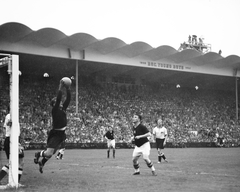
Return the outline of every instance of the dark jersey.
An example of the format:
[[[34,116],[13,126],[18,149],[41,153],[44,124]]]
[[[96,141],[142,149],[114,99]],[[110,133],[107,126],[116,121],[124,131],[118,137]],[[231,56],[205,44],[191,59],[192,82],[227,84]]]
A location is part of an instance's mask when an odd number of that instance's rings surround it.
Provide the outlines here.
[[[133,129],[134,138],[139,135],[143,135],[149,132],[149,131],[144,125],[140,124],[136,127],[134,128]],[[146,138],[135,139],[135,145],[138,147],[142,146],[144,144],[149,141],[148,138],[144,137]]]
[[[66,126],[67,124],[67,117],[66,110],[70,102],[71,97],[70,90],[67,90],[67,97],[64,103],[62,108],[59,107],[62,97],[62,92],[63,91],[59,90],[57,96],[56,102],[52,109],[52,119],[53,129],[60,129]]]
[[[106,136],[108,139],[113,140],[114,138],[114,131],[109,132],[111,131],[107,131],[105,135],[103,136]]]

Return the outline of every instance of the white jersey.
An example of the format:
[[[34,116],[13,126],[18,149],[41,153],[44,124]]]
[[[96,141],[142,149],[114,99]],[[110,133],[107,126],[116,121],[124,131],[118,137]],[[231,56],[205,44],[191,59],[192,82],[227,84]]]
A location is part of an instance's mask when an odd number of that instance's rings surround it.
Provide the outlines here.
[[[164,126],[160,128],[159,127],[155,127],[153,130],[153,134],[156,138],[161,139],[162,139],[166,138],[167,134],[167,130]]]
[[[11,126],[10,126],[7,124],[11,121],[10,114],[7,114],[5,118],[4,124],[5,132],[6,130],[5,136],[8,137],[10,136],[11,132]]]

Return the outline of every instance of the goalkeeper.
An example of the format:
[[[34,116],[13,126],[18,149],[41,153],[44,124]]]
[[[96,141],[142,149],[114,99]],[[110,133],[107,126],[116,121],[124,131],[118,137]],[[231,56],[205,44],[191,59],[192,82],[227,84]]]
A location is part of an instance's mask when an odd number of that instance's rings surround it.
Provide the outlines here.
[[[66,134],[65,131],[67,124],[67,115],[66,111],[71,99],[70,87],[65,84],[64,81],[60,80],[59,88],[58,90],[57,97],[52,99],[51,103],[50,103],[52,107],[52,124],[53,126],[48,135],[47,144],[47,149],[39,152],[35,153],[34,163],[39,165],[39,169],[40,173],[43,173],[43,168],[45,164],[59,148],[66,138]],[[66,91],[66,100],[62,104],[62,99],[63,89],[67,90]],[[42,157],[41,159],[39,158]]]

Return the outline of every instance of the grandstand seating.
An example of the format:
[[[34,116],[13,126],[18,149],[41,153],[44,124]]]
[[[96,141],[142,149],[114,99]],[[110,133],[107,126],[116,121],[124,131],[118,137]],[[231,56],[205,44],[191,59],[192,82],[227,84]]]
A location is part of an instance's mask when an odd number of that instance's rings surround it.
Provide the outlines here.
[[[87,81],[83,83],[79,83],[79,112],[76,114],[75,101],[75,84],[73,84],[72,91],[73,98],[68,111],[68,116],[67,143],[100,143],[104,141],[103,135],[107,124],[113,125],[116,135],[117,142],[128,142],[132,134],[132,130],[131,118],[134,112],[141,112],[144,118],[143,122],[151,131],[156,124],[156,119],[160,117],[164,117],[169,134],[168,141],[173,143],[188,142],[206,142],[213,141],[216,132],[223,135],[226,141],[235,144],[239,144],[239,127],[235,120],[235,93],[230,91],[216,90],[183,88],[177,89],[170,85],[168,86],[156,87],[155,84],[140,87],[122,86],[120,87],[115,84],[105,84],[105,86]],[[46,142],[47,134],[51,127],[50,110],[50,105],[47,105],[56,93],[58,85],[58,78],[42,78],[30,80],[33,77],[21,77],[20,86],[20,114],[19,119],[21,130],[21,137],[36,143],[42,143]],[[9,90],[7,86],[2,86],[0,92],[0,105],[1,109],[0,113],[1,127],[3,124],[4,117],[9,100]],[[197,136],[193,133],[197,131]]]

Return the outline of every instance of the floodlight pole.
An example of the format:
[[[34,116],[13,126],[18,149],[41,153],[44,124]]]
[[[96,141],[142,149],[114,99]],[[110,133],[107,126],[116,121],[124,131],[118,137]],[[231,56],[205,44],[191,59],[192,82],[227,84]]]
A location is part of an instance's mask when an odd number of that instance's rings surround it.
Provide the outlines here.
[[[235,87],[236,101],[236,121],[238,124],[238,78],[236,74],[235,81]]]
[[[76,73],[75,77],[76,87],[76,114],[78,114],[78,60],[76,60]]]

